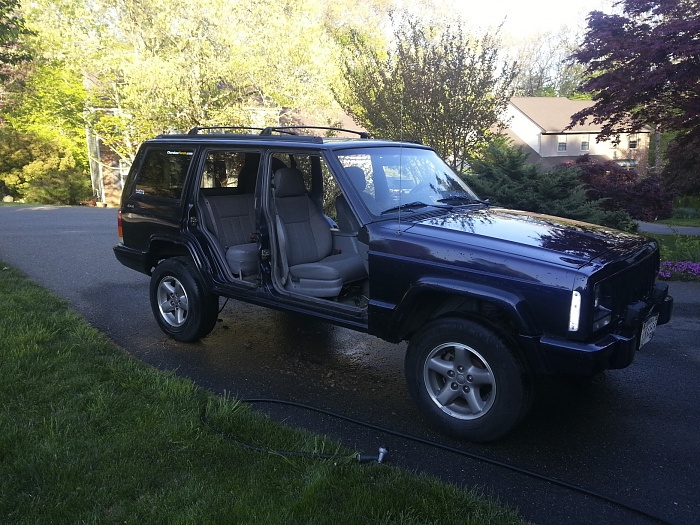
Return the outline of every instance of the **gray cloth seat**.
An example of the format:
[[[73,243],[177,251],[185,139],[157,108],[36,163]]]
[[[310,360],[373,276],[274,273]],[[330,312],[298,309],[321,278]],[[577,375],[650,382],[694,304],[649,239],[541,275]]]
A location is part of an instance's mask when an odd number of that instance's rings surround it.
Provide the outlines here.
[[[380,213],[380,208],[373,195],[366,191],[367,183],[366,175],[362,168],[355,166],[349,166],[344,169],[349,181],[357,192],[363,202],[374,215]],[[336,199],[336,207],[338,226],[343,231],[357,232],[361,226],[349,205],[344,195],[340,194]]]
[[[229,195],[202,195],[205,206],[209,211],[211,217],[212,227],[214,233],[225,252],[227,262],[232,272],[239,277],[256,273],[258,268],[258,244],[253,240],[253,235],[256,229],[254,197],[253,193]]]
[[[258,266],[258,247],[257,243],[247,243],[249,244],[237,245],[226,248],[226,257],[227,263],[232,272],[240,278],[256,273]]]
[[[275,205],[278,217],[278,236],[285,287],[298,293],[319,297],[334,297],[340,294],[343,284],[367,278],[367,273],[361,257],[357,252],[333,253],[333,237],[328,223],[321,212],[308,196],[304,184],[302,172],[294,168],[282,168],[275,173]]]

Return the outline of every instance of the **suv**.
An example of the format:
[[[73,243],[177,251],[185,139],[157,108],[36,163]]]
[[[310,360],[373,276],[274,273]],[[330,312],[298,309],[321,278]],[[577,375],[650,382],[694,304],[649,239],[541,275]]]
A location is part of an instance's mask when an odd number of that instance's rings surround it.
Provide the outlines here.
[[[505,435],[526,415],[536,374],[590,375],[631,365],[637,350],[650,340],[657,325],[670,321],[673,301],[665,285],[655,282],[659,266],[659,247],[655,241],[598,226],[559,218],[493,207],[478,198],[433,150],[420,144],[375,140],[361,133],[351,139],[301,135],[296,127],[243,131],[238,128],[196,128],[185,134],[161,135],[142,144],[125,183],[117,222],[122,242],[113,248],[120,263],[150,276],[150,304],[161,330],[178,341],[195,341],[211,332],[217,321],[219,297],[232,298],[268,307],[299,312],[396,343],[406,339],[405,374],[410,394],[425,415],[444,432],[467,440],[490,441]]]

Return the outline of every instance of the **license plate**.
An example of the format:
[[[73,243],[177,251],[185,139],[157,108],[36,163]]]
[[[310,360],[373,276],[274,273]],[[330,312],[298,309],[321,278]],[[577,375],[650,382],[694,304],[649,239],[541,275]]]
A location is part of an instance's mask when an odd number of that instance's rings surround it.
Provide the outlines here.
[[[657,325],[658,319],[658,313],[645,321],[642,327],[641,335],[640,340],[640,344],[639,348],[641,348],[652,339]]]

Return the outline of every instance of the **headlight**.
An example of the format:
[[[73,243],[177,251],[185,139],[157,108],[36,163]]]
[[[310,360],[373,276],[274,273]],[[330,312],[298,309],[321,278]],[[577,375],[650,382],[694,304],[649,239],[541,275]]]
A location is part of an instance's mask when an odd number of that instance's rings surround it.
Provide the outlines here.
[[[595,286],[594,293],[594,309],[592,330],[595,332],[605,327],[611,323],[612,318],[612,314],[611,310],[602,305],[606,302],[603,296],[601,283],[600,283]]]
[[[578,331],[579,327],[580,318],[581,310],[581,294],[577,291],[573,291],[572,296],[570,309],[569,326],[569,331],[574,332]]]

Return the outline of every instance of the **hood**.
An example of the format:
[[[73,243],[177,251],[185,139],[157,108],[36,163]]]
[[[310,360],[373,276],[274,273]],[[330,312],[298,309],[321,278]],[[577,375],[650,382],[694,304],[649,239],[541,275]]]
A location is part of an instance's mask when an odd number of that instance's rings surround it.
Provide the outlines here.
[[[522,255],[543,259],[547,259],[568,265],[580,267],[597,259],[602,264],[617,259],[645,242],[639,236],[600,226],[557,217],[499,208],[491,208],[476,210],[463,208],[455,210],[445,215],[415,221],[410,229],[412,234],[439,235],[434,229],[439,228],[445,236],[453,233],[463,239],[464,232],[473,236],[469,242],[474,244],[487,243],[493,249],[499,249],[506,252],[520,251]],[[523,247],[518,251],[513,245]]]

